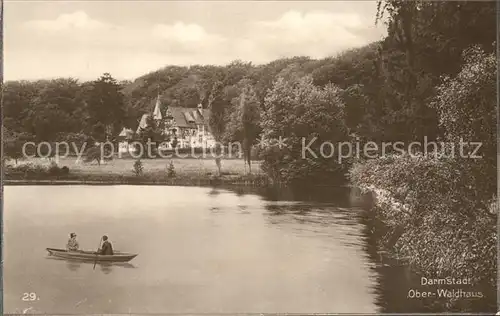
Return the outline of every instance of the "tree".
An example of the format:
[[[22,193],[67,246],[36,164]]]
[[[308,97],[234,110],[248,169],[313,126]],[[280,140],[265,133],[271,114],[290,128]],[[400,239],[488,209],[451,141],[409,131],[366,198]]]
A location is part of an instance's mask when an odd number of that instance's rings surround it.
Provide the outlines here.
[[[25,124],[24,121],[31,106],[34,98],[38,92],[38,88],[35,83],[26,81],[9,81],[4,84],[3,91],[2,109],[3,111],[3,125],[11,131],[14,132],[19,132],[26,131],[30,124]]]
[[[481,142],[481,147],[475,155],[482,155],[480,159],[467,158],[457,160],[462,164],[463,172],[471,175],[470,179],[478,194],[482,195],[482,200],[488,200],[496,192],[497,172],[497,114],[496,110],[497,80],[497,61],[494,53],[487,53],[477,46],[464,51],[464,57],[465,63],[461,71],[456,77],[447,79],[442,85],[437,88],[438,93],[432,105],[438,110],[440,127],[443,131],[443,140],[457,145],[461,141],[465,143]],[[474,151],[476,146],[466,146],[465,152]]]
[[[30,135],[22,132],[21,133],[11,132],[4,128],[3,129],[3,154],[5,158],[12,159],[14,160],[16,165],[17,165],[19,159],[24,158],[23,147],[26,142],[31,140],[32,138]]]
[[[428,105],[436,93],[434,87],[442,83],[442,78],[446,76],[455,76],[461,69],[461,54],[464,49],[477,44],[490,53],[494,48],[492,44],[496,38],[495,26],[496,22],[496,5],[492,2],[463,1],[456,2],[380,0],[378,4],[377,21],[380,21],[384,14],[388,13],[387,20],[388,35],[381,44],[379,67],[379,81],[383,83],[379,96],[380,101],[374,105],[382,108],[380,112],[383,113],[381,129],[390,131],[391,140],[411,141],[420,140],[425,136],[431,139],[439,136],[437,112]]]
[[[265,99],[265,111],[262,116],[263,139],[265,145],[263,149],[263,169],[276,183],[297,184],[314,182],[323,184],[344,181],[346,166],[340,163],[334,154],[338,154],[336,146],[340,143],[348,140],[348,131],[344,121],[344,105],[341,98],[342,90],[332,85],[328,85],[322,88],[313,85],[311,76],[291,81],[286,81],[282,78],[278,79]],[[305,143],[310,150],[304,155]]]
[[[254,89],[260,102],[261,106],[264,106],[264,100],[268,92],[268,90],[272,88],[274,83],[278,77],[279,73],[288,67],[293,64],[302,65],[310,61],[310,57],[294,57],[292,58],[284,58],[276,60],[264,65],[262,65],[256,68],[251,75],[252,79],[253,77]]]
[[[39,103],[37,102],[29,112],[27,119],[31,124],[31,131],[33,135],[35,135],[37,141],[54,141],[61,132],[66,132],[70,129],[71,119],[70,115],[66,112],[62,110],[58,104],[50,103],[51,104]]]
[[[85,152],[84,161],[85,162],[92,162],[95,160],[100,166],[102,154],[101,149],[99,146],[92,146]]]
[[[124,96],[121,91],[121,87],[113,77],[108,73],[106,73],[91,84],[91,87],[87,97],[87,101],[90,119],[93,125],[100,123],[104,125],[104,132],[98,139],[103,140],[112,135],[116,135],[120,130],[125,116],[124,103]]]
[[[209,119],[209,125],[211,129],[216,142],[215,151],[216,156],[215,160],[218,170],[218,175],[221,176],[221,160],[220,156],[222,151],[222,145],[226,124],[226,109],[227,105],[224,99],[223,88],[222,82],[218,81],[214,85],[211,92],[209,99],[209,106],[211,113]]]
[[[15,81],[6,83],[4,93],[3,105],[5,110],[4,115],[4,124],[9,130],[19,133],[23,132],[33,135],[36,140],[41,141],[53,141],[58,133],[73,132],[79,132],[84,128],[86,117],[85,113],[86,109],[83,100],[83,94],[81,85],[76,79],[68,78],[61,78],[50,80],[41,80],[32,82],[24,81]]]
[[[492,2],[462,1],[458,2],[418,1],[378,0],[378,6],[377,21],[380,21],[384,14],[388,12],[387,23],[389,34],[387,41],[391,42],[393,47],[397,47],[404,52],[407,59],[412,59],[415,64],[421,66],[425,72],[433,73],[436,78],[436,83],[440,83],[439,74],[455,75],[461,70],[461,55],[463,50],[473,45],[479,45],[488,52],[496,51],[490,44],[497,38],[495,28],[496,22],[496,4]]]
[[[253,88],[248,81],[244,81],[240,90],[240,95],[233,99],[233,105],[230,112],[227,124],[225,139],[226,142],[239,141],[242,145],[245,162],[249,167],[249,171],[251,174],[251,150],[257,139],[261,131],[260,124],[260,105],[258,101],[257,96]]]
[[[235,60],[225,67],[225,72],[226,74],[224,80],[224,86],[228,86],[236,84],[247,76],[252,68],[251,62],[244,62],[240,60]]]
[[[143,153],[143,157],[150,154],[147,151],[148,143],[152,144],[151,153],[152,157],[147,158],[151,158],[155,157],[158,149],[158,144],[163,141],[163,137],[162,133],[163,129],[162,123],[155,121],[152,116],[148,116],[146,120],[146,127],[140,130],[139,135],[144,149]]]

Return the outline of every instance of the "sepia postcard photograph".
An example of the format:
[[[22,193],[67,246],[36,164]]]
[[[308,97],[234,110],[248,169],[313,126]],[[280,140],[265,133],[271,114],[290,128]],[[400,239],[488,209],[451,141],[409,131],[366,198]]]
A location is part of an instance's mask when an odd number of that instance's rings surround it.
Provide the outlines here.
[[[324,314],[497,313],[498,192],[497,153],[497,19],[497,1],[402,1],[398,0],[328,1],[180,1],[2,0],[1,5],[1,137],[2,305],[4,315],[203,315]]]

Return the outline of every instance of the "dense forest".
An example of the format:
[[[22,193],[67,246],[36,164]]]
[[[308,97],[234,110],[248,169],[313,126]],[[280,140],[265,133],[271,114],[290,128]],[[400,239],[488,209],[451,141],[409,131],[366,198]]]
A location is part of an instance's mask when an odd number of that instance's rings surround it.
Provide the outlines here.
[[[217,141],[224,143],[236,140],[243,142],[247,159],[253,145],[265,138],[269,141],[258,152],[264,171],[274,182],[290,184],[330,184],[345,181],[347,173],[355,185],[381,188],[392,193],[393,197],[408,207],[406,212],[393,213],[389,206],[379,212],[386,227],[387,246],[402,256],[409,257],[412,264],[435,275],[453,273],[476,278],[478,282],[494,282],[496,278],[496,158],[497,146],[496,125],[496,3],[475,1],[439,2],[386,0],[378,2],[377,23],[385,23],[388,35],[384,40],[319,60],[300,56],[276,60],[262,66],[239,60],[224,66],[196,65],[188,67],[168,66],[129,82],[117,82],[108,73],[92,82],[82,82],[69,78],[31,82],[19,81],[4,83],[3,110],[4,155],[14,158],[19,155],[19,144],[28,139],[38,141],[79,140],[114,138],[124,125],[135,130],[141,114],[152,111],[158,92],[164,105],[195,107],[200,103],[211,110],[210,125]],[[424,138],[456,144],[459,140],[482,143],[480,159],[429,157],[394,157],[386,159],[347,159],[341,163],[334,159],[301,158],[301,140],[313,138],[331,142],[422,142]],[[280,137],[287,140],[285,148],[277,146],[275,140]]]

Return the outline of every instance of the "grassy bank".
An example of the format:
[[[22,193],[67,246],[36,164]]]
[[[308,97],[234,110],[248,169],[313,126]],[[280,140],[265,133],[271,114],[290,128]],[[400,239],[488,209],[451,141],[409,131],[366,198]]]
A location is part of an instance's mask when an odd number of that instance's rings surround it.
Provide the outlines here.
[[[267,177],[262,173],[259,162],[252,162],[252,172],[250,175],[242,159],[222,160],[221,176],[217,176],[217,169],[213,159],[149,159],[141,160],[142,169],[140,175],[134,172],[135,159],[116,159],[108,161],[103,164],[77,162],[75,158],[60,158],[58,162],[40,159],[33,159],[21,161],[17,164],[11,161],[7,162],[4,172],[5,184],[133,184],[184,185],[212,185],[221,184],[259,186],[267,186]],[[170,163],[173,165],[173,174],[168,172]],[[67,172],[62,171],[62,167],[67,167]]]

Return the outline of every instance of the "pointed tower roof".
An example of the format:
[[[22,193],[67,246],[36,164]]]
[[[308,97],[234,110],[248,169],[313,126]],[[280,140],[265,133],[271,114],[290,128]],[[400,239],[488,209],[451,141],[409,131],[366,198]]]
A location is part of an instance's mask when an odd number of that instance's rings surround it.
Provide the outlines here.
[[[161,120],[163,117],[161,113],[161,106],[160,97],[159,95],[156,99],[155,109],[153,111],[153,118],[156,120]]]
[[[162,120],[162,115],[160,107],[161,107],[160,96],[158,95],[156,102],[156,104],[153,113],[153,118],[156,120]]]

